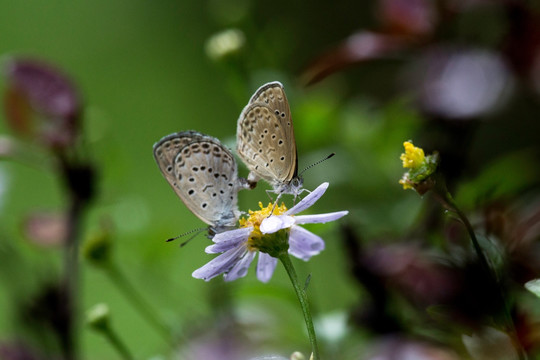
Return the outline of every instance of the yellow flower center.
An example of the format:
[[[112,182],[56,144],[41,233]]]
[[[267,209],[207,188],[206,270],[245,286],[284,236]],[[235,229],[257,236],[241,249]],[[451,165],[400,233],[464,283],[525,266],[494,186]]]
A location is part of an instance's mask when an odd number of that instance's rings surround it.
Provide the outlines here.
[[[400,157],[403,163],[403,168],[411,168],[413,169],[418,168],[424,163],[425,159],[424,152],[422,148],[416,147],[411,142],[407,141],[408,142],[404,142],[405,153],[402,153]]]
[[[259,202],[259,207],[262,209],[255,211],[249,210],[249,215],[246,220],[246,218],[240,218],[239,223],[241,228],[253,226],[253,230],[250,235],[248,241],[248,250],[253,251],[260,250],[261,244],[263,241],[263,235],[260,230],[260,225],[263,220],[271,215],[282,215],[288,210],[284,203],[279,206],[276,205],[272,213],[273,204],[269,203],[267,207],[263,207],[262,202]]]

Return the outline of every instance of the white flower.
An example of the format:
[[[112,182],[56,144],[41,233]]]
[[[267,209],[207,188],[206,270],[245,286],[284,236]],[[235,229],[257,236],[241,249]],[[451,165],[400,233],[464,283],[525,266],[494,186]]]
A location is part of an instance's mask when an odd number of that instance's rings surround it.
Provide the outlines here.
[[[205,47],[206,53],[211,59],[216,61],[221,60],[231,55],[239,52],[245,46],[245,36],[243,32],[237,29],[227,29],[211,36],[206,42]]]
[[[194,271],[192,276],[207,281],[223,273],[225,281],[233,281],[246,275],[249,267],[257,251],[259,254],[257,268],[257,278],[263,282],[268,282],[272,276],[277,263],[277,258],[268,254],[275,254],[281,247],[285,233],[285,249],[288,249],[289,254],[306,261],[323,250],[325,246],[324,241],[318,236],[297,225],[309,223],[323,223],[336,220],[348,214],[348,210],[324,214],[296,216],[294,215],[312,206],[324,193],[330,184],[324,182],[295,206],[288,210],[284,205],[274,207],[271,203],[266,209],[260,204],[261,210],[255,212],[251,211],[248,219],[241,219],[241,228],[220,233],[214,236],[213,240],[214,244],[207,247],[205,251],[209,253],[222,253],[202,267]]]

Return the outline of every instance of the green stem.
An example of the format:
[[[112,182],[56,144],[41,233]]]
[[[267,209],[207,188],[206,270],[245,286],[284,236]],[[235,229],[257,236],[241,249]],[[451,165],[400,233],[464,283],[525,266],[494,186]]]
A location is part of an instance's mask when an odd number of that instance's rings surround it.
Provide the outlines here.
[[[75,360],[79,358],[78,353],[78,346],[79,340],[77,336],[79,324],[78,319],[76,315],[78,311],[78,300],[77,296],[78,292],[79,268],[78,253],[79,245],[80,229],[83,212],[83,203],[75,196],[72,197],[69,211],[67,236],[65,241],[63,265],[64,267],[64,300],[69,310],[67,327],[68,329],[65,335],[65,338],[61,339],[65,358],[68,360]]]
[[[134,358],[126,346],[117,335],[110,327],[106,327],[102,332],[104,336],[108,339],[111,344],[116,350],[120,355],[122,359],[127,360],[133,360]]]
[[[455,212],[458,216],[464,225],[470,238],[476,253],[482,266],[486,272],[492,279],[492,280],[496,280],[496,276],[493,272],[491,267],[488,262],[484,252],[479,243],[477,239],[476,235],[472,226],[465,214],[458,208],[453,199],[449,193],[447,193],[446,200],[451,210]]]
[[[320,360],[319,350],[310,310],[306,292],[300,286],[295,270],[287,252],[280,254],[279,259],[284,266],[288,274],[293,286],[301,306],[303,313],[308,333],[312,348],[313,360]]]
[[[116,286],[123,292],[126,297],[140,313],[155,329],[165,340],[169,344],[171,344],[171,333],[169,327],[163,322],[155,311],[150,305],[135,288],[127,279],[119,269],[118,267],[112,264],[107,269],[107,273]]]
[[[477,239],[476,235],[472,226],[465,214],[459,209],[451,195],[444,185],[444,197],[443,202],[450,210],[455,212],[464,225],[467,231],[479,260],[487,275],[495,285],[497,287],[504,310],[505,319],[507,324],[508,331],[510,332],[512,339],[520,360],[526,360],[528,357],[519,339],[516,328],[507,303],[503,288],[499,281],[497,276],[492,268],[489,264],[485,254]]]

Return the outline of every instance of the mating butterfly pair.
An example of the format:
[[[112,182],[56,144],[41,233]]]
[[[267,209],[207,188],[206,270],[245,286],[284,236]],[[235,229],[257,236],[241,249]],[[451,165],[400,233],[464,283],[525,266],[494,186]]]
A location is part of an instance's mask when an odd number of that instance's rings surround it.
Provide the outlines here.
[[[263,179],[270,183],[278,197],[282,194],[292,194],[296,196],[302,191],[302,179],[298,176],[297,153],[292,121],[288,102],[282,84],[278,82],[271,82],[260,87],[251,98],[248,104],[243,110],[238,120],[237,133],[237,153],[250,171],[247,179],[238,177],[237,165],[233,154],[216,138],[193,131],[180,132],[166,136],[153,146],[154,156],[163,175],[187,207],[200,219],[209,225],[214,233],[235,226],[240,214],[237,207],[237,192],[242,189],[254,187],[258,180]]]

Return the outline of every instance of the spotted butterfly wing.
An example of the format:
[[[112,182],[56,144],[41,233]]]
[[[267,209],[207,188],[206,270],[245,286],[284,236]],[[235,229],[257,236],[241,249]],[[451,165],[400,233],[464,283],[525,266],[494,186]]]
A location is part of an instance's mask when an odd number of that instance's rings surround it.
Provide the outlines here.
[[[217,230],[235,225],[239,215],[237,207],[237,193],[243,186],[237,175],[237,166],[233,154],[215,138],[193,131],[187,131],[166,136],[154,145],[154,156],[163,175],[176,193],[188,208],[200,219]]]
[[[174,161],[177,155],[184,146],[195,140],[200,140],[204,136],[196,131],[183,131],[185,132],[175,133],[165,136],[156,143],[153,148],[154,157],[163,175],[169,183],[174,188],[173,184],[175,181],[174,170],[173,172]]]
[[[270,183],[276,192],[293,193],[295,189],[291,189],[291,181],[297,177],[297,153],[292,120],[288,101],[281,83],[277,82],[270,82],[260,87],[251,98],[248,104],[243,110],[238,121],[237,132],[237,152],[250,171],[250,179],[258,180],[260,177]]]

